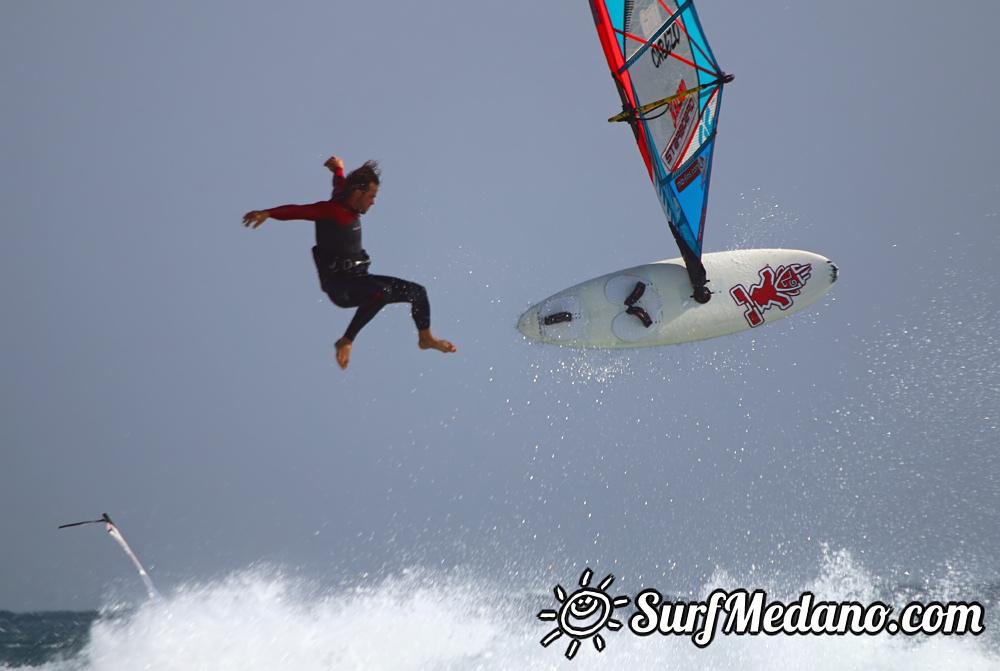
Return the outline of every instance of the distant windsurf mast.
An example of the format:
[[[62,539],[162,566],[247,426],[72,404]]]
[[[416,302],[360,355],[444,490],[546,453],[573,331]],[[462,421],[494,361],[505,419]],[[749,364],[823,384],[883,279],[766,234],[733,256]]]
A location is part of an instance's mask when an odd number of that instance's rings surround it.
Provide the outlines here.
[[[705,303],[711,295],[705,286],[708,280],[701,258],[707,204],[717,122],[723,85],[734,78],[720,69],[706,39],[691,0],[680,2],[669,0],[590,0],[593,16],[609,67],[622,101],[622,112],[608,120],[629,122],[688,272],[696,299]]]
[[[109,533],[123,549],[128,555],[135,566],[147,590],[149,597],[160,600],[161,596],[153,584],[147,572],[106,512],[101,519],[72,523],[59,526],[60,529],[94,523],[105,523]]]

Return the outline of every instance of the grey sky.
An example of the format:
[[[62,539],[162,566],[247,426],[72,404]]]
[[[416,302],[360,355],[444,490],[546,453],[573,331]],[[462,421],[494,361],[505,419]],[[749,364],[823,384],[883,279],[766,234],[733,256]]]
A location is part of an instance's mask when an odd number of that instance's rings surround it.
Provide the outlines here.
[[[514,325],[525,307],[584,278],[677,255],[630,132],[604,121],[620,107],[585,2],[210,3],[6,2],[0,10],[0,171],[4,221],[0,233],[0,506],[0,609],[95,608],[110,583],[132,580],[126,558],[96,529],[55,530],[59,524],[111,514],[162,589],[268,560],[333,578],[415,565],[481,564],[487,575],[539,574],[551,564],[614,565],[623,592],[642,582],[682,589],[721,566],[739,575],[761,566],[792,572],[814,571],[822,542],[851,550],[876,572],[929,574],[949,560],[984,580],[1000,575],[997,328],[1000,183],[999,5],[981,0],[943,8],[936,2],[775,3],[699,2],[701,19],[721,67],[737,76],[723,102],[705,249],[780,246],[812,250],[838,262],[843,278],[816,307],[758,332],[671,348],[581,353],[524,342]],[[311,261],[312,224],[271,222],[252,232],[239,226],[247,210],[324,199],[330,186],[322,161],[332,153],[354,166],[370,157],[383,160],[384,181],[377,204],[364,219],[365,243],[377,271],[419,281],[429,288],[435,332],[460,347],[456,355],[420,352],[406,308],[389,308],[360,334],[348,371],[336,368],[332,345],[350,319],[320,292]]]

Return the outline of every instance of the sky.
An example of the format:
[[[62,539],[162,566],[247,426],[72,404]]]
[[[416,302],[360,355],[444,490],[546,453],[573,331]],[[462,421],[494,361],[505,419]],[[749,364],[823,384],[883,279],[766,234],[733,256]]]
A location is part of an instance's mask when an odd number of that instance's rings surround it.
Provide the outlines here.
[[[584,352],[528,342],[516,331],[517,317],[533,303],[589,277],[678,255],[629,130],[604,121],[620,109],[586,2],[346,2],[86,3],[13,1],[0,7],[0,200],[0,306],[0,610],[90,609],[104,604],[108,591],[139,589],[126,559],[96,528],[56,529],[61,524],[111,515],[162,590],[267,563],[336,583],[418,566],[469,566],[498,580],[557,569],[562,581],[585,565],[614,571],[624,592],[641,583],[684,591],[721,568],[738,575],[815,573],[824,547],[847,550],[875,574],[922,579],[956,566],[979,582],[1000,579],[1000,497],[997,257],[1000,253],[999,5],[973,0],[942,11],[938,2],[699,2],[701,20],[721,67],[737,77],[724,91],[704,251],[784,246],[823,254],[840,266],[841,280],[813,307],[758,331],[676,347]],[[330,154],[353,166],[373,157],[383,162],[383,187],[362,224],[374,271],[419,281],[430,294],[434,332],[458,345],[454,355],[420,351],[406,307],[390,306],[360,333],[347,371],[336,367],[333,345],[351,317],[321,294],[311,260],[312,224],[270,221],[250,232],[239,221],[246,211],[328,197]]]

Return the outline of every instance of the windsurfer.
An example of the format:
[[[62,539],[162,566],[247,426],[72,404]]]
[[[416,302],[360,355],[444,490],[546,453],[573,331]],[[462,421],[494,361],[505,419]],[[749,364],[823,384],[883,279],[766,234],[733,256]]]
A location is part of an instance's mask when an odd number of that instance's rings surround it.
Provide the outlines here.
[[[345,177],[343,160],[332,156],[324,165],[333,172],[333,192],[330,200],[307,205],[290,205],[248,212],[243,219],[244,226],[256,228],[269,218],[280,220],[307,220],[315,222],[316,244],[312,250],[322,289],[336,306],[358,308],[345,333],[335,344],[337,362],[343,370],[348,366],[353,343],[359,331],[388,303],[410,302],[412,316],[418,331],[418,346],[422,349],[433,349],[448,353],[457,351],[452,343],[435,337],[430,330],[430,306],[425,288],[419,284],[392,277],[368,274],[370,258],[361,245],[360,215],[367,213],[374,203],[380,183],[380,170],[376,161],[368,161]]]

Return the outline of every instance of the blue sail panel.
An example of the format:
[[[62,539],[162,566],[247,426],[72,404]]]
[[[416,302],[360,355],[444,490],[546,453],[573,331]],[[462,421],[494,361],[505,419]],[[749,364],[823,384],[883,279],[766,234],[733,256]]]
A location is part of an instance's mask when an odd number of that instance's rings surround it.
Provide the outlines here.
[[[678,217],[686,224],[680,231],[682,237],[691,249],[700,257],[702,245],[702,239],[712,164],[714,142],[709,140],[683,168],[673,173],[669,183],[669,190],[679,209]]]

